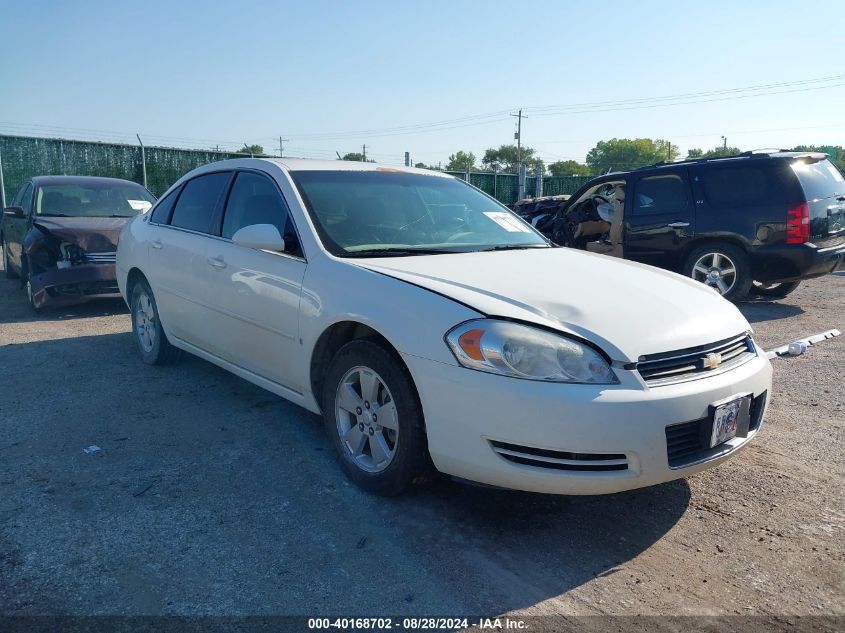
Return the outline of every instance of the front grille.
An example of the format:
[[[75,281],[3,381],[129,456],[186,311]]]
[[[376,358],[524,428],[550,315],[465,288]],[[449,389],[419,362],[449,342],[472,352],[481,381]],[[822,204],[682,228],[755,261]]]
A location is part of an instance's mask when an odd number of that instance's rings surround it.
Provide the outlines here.
[[[116,252],[85,252],[85,258],[88,262],[93,263],[116,263]]]
[[[673,468],[679,468],[707,458],[710,453],[716,454],[720,451],[720,447],[709,448],[712,429],[712,421],[709,416],[701,419],[666,427],[665,432],[669,466]],[[760,427],[767,398],[767,392],[765,391],[758,396],[752,398],[750,405],[750,418],[749,431],[755,431]]]
[[[735,368],[754,358],[756,354],[754,344],[750,335],[742,335],[707,345],[670,352],[642,356],[636,366],[638,372],[649,386],[657,386],[689,380],[730,370]]]
[[[577,453],[517,445],[503,442],[490,440],[490,444],[495,452],[503,458],[514,463],[546,469],[551,469],[571,471],[620,471],[629,469],[626,456],[622,454]]]

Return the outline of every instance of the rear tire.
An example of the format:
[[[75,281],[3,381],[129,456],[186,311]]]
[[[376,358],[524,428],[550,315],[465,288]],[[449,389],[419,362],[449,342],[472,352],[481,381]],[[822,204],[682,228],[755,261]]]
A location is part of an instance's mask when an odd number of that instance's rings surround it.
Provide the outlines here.
[[[0,242],[2,243],[3,255],[3,265],[6,278],[13,279],[18,278],[18,274],[12,269],[10,261],[8,255],[8,247],[4,237]]]
[[[162,327],[153,293],[146,280],[138,280],[131,288],[129,292],[133,334],[143,361],[151,365],[162,365],[174,363],[180,358],[181,351],[170,344]]]
[[[761,282],[754,281],[751,290],[752,294],[769,298],[773,298],[777,299],[785,297],[794,291],[800,285],[801,281],[799,281],[777,283],[765,284]]]
[[[726,299],[733,301],[740,301],[746,298],[752,285],[752,279],[750,275],[750,267],[746,253],[740,248],[732,244],[726,243],[710,243],[697,248],[690,252],[685,261],[682,273],[713,288]]]
[[[412,379],[406,368],[392,353],[376,342],[365,340],[354,340],[343,346],[331,361],[324,384],[322,398],[324,426],[335,447],[342,469],[353,482],[368,492],[391,497],[404,491],[411,485],[425,482],[437,476],[428,452],[422,408]]]

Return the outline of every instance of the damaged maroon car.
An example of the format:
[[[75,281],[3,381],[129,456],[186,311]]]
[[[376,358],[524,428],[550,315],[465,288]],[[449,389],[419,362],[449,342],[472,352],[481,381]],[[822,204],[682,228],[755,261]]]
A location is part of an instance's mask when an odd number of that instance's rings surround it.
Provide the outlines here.
[[[115,272],[116,248],[120,232],[131,218],[150,209],[156,199],[148,190],[134,182],[109,178],[69,176],[39,176],[27,181],[4,212],[0,224],[0,243],[3,249],[3,263],[7,277],[20,277],[33,309],[37,311],[46,306],[59,306],[83,302],[93,298],[119,296]]]

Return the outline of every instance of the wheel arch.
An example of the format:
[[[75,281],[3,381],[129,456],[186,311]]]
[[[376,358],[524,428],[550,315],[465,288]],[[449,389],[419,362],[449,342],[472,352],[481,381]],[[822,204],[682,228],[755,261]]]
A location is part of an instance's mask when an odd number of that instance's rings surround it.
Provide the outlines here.
[[[322,393],[326,374],[332,359],[342,346],[354,340],[369,340],[377,343],[386,349],[400,364],[411,378],[411,383],[415,385],[409,369],[402,358],[397,348],[381,333],[372,327],[359,321],[349,319],[336,322],[327,327],[318,337],[311,354],[309,368],[310,385],[314,399],[322,411]]]
[[[746,255],[750,255],[748,245],[742,240],[734,236],[727,235],[725,236],[710,236],[698,238],[691,241],[682,248],[678,254],[677,264],[678,270],[683,269],[690,254],[697,249],[709,245],[728,244],[742,250]]]

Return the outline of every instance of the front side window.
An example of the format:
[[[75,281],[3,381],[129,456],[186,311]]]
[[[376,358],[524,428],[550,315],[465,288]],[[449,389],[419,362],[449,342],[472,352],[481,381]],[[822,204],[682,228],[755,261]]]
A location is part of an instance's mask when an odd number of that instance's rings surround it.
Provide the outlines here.
[[[28,215],[31,211],[33,195],[33,185],[29,182],[21,191],[15,199],[13,206],[18,206],[22,208],[25,215]]]
[[[288,209],[275,184],[267,177],[249,172],[239,172],[230,192],[223,220],[222,237],[229,239],[240,229],[246,226],[257,224],[270,224],[276,227],[285,241],[286,251],[293,254],[301,254],[296,233],[289,215]]]
[[[642,215],[667,213],[688,207],[687,185],[680,176],[671,174],[641,178],[636,185],[635,194],[633,200],[633,213]]]
[[[328,251],[341,257],[405,255],[451,252],[463,252],[515,248],[549,247],[547,240],[533,228],[495,200],[461,181],[449,178],[391,171],[295,171],[291,175],[304,200],[321,240]]]
[[[203,233],[211,233],[213,216],[219,200],[229,181],[231,174],[227,172],[217,172],[194,178],[186,183],[172,213],[171,226]]]
[[[36,197],[35,213],[41,216],[76,217],[132,217],[149,209],[155,201],[154,195],[141,186],[130,183],[86,182],[72,183],[46,184],[39,187]]]
[[[170,216],[181,188],[177,188],[158,202],[152,212],[150,219],[151,222],[159,224],[166,224]]]

